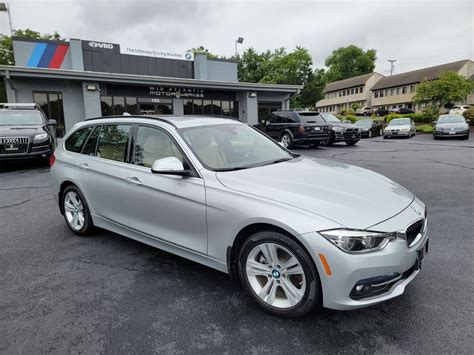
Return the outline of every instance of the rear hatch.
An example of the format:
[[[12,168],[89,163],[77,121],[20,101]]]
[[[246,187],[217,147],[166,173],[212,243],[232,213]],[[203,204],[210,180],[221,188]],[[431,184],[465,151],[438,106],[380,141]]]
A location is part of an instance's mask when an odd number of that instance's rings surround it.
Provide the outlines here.
[[[329,131],[329,128],[327,124],[323,123],[320,122],[322,121],[318,118],[318,114],[314,112],[300,112],[299,115],[301,127],[302,125],[305,129],[305,133],[308,134],[315,134],[324,133]]]

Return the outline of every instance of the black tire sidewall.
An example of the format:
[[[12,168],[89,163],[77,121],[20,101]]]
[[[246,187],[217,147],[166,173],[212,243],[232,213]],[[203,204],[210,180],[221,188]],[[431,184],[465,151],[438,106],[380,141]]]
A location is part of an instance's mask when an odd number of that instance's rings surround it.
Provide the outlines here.
[[[79,189],[75,186],[71,185],[71,186],[66,187],[62,195],[62,206],[65,220],[67,225],[73,233],[82,236],[88,235],[92,231],[93,227],[92,219],[90,213],[87,203],[83,195]],[[67,193],[72,191],[79,195],[81,201],[84,208],[84,225],[81,230],[76,230],[68,223],[64,207],[64,201]]]
[[[244,288],[260,305],[268,313],[282,317],[293,318],[304,316],[312,310],[319,303],[320,299],[321,289],[319,275],[313,261],[310,256],[304,248],[296,242],[287,236],[281,233],[272,231],[264,231],[256,233],[247,239],[241,249],[238,258],[238,269],[239,277]],[[250,251],[256,246],[263,243],[271,243],[278,244],[289,250],[298,259],[305,273],[306,285],[305,293],[302,300],[296,305],[290,308],[283,310],[268,305],[257,296],[250,285],[247,278],[245,264]]]

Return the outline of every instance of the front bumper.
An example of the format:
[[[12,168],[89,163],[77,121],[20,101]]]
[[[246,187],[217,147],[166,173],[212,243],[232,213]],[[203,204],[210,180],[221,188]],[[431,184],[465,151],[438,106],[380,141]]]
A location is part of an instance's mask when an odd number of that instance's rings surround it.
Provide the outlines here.
[[[334,132],[334,139],[336,142],[347,141],[356,141],[360,140],[361,136],[361,134],[360,132],[356,133],[352,132],[347,132],[341,131],[343,132]]]
[[[13,160],[35,159],[36,158],[47,158],[52,155],[53,152],[51,148],[47,147],[49,148],[43,149],[37,149],[39,150],[32,149],[30,152],[22,154],[14,154],[6,155],[0,154],[0,161]]]
[[[460,137],[465,137],[469,136],[469,131],[463,131],[452,133],[448,132],[450,131],[444,132],[436,131],[433,133],[434,137],[447,137],[445,138],[453,137],[451,138]]]
[[[417,266],[420,249],[425,248],[428,239],[426,225],[424,230],[420,232],[420,236],[413,245],[409,247],[406,240],[399,238],[392,241],[382,250],[364,254],[350,254],[341,250],[316,232],[300,235],[309,250],[318,269],[321,281],[324,307],[339,310],[348,310],[361,308],[383,302],[403,294],[406,287],[419,273]],[[362,280],[370,279],[393,274],[402,275],[380,293],[372,297],[367,297],[360,299],[354,299],[351,295],[355,286]],[[391,219],[377,226],[369,228],[370,230],[387,231],[401,229],[415,220],[412,208],[408,208]],[[322,253],[330,270],[329,274],[320,255]],[[416,200],[414,203],[419,209],[422,204]],[[393,229],[395,225],[400,228]]]
[[[397,132],[384,131],[383,135],[385,136],[383,137],[408,137],[412,134],[411,133],[410,131],[404,132],[399,131]]]
[[[321,143],[326,142],[329,138],[329,134],[321,134],[323,135],[313,136],[303,136],[292,139],[295,144],[302,144]]]

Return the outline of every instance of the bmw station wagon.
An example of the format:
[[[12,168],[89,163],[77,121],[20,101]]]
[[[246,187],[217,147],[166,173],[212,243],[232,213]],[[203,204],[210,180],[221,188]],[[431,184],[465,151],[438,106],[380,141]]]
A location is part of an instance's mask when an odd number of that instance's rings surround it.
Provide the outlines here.
[[[51,158],[52,189],[68,227],[78,235],[88,234],[97,226],[203,264],[239,278],[247,291],[265,310],[280,316],[293,317],[304,315],[318,305],[337,310],[355,309],[379,303],[399,296],[418,273],[428,248],[426,205],[412,193],[390,179],[365,169],[329,160],[312,158],[292,153],[254,128],[231,119],[200,117],[164,117],[123,116],[89,120],[79,123],[68,133]]]

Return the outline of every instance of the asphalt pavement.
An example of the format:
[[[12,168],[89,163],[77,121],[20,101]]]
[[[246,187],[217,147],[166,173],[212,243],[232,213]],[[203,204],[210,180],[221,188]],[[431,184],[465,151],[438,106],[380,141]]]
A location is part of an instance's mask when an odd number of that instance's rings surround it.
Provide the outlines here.
[[[236,282],[231,282],[225,274],[106,231],[101,231],[90,237],[76,237],[69,231],[51,195],[47,165],[33,164],[25,170],[25,164],[0,164],[0,354],[67,353],[194,353],[227,353],[231,354],[256,353],[472,353],[474,348],[474,264],[473,260],[474,162],[473,137],[468,141],[435,141],[428,134],[410,139],[366,139],[351,147],[342,144],[316,149],[296,148],[297,153],[352,163],[381,173],[409,188],[428,205],[430,249],[420,274],[407,288],[405,294],[389,302],[357,311],[341,311],[321,310],[301,319],[287,320],[265,314]]]

